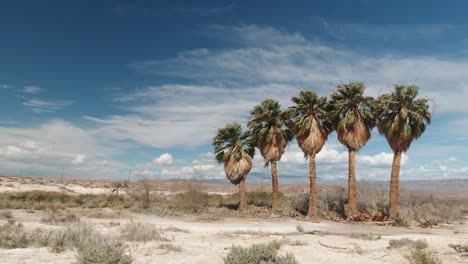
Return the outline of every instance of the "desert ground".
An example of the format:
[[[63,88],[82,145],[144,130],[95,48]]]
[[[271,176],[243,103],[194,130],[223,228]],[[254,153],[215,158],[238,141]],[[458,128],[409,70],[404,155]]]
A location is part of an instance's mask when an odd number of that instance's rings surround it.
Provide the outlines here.
[[[468,216],[453,222],[427,226],[410,225],[405,227],[390,226],[387,222],[353,222],[318,219],[311,220],[303,217],[295,217],[279,214],[239,215],[226,213],[221,217],[210,217],[210,212],[201,215],[188,213],[180,214],[163,214],[159,211],[140,211],[129,208],[116,208],[112,206],[51,208],[45,207],[9,206],[4,204],[0,212],[0,225],[4,227],[9,226],[21,226],[23,232],[53,232],[85,225],[92,228],[102,235],[124,243],[126,248],[126,253],[133,258],[133,263],[222,263],[232,246],[246,246],[262,243],[273,243],[280,255],[293,254],[299,263],[410,263],[405,256],[409,254],[411,247],[402,242],[406,238],[412,241],[424,240],[428,249],[435,253],[442,263],[468,263],[466,253],[455,251],[452,245],[463,245],[468,243]],[[112,192],[117,183],[98,181],[61,181],[57,179],[8,177],[1,177],[0,194],[37,191],[66,193],[72,195],[117,195]],[[51,246],[36,245],[0,248],[0,263],[75,263],[78,254],[76,248],[64,246],[61,250],[51,250]],[[235,188],[207,186],[211,192],[235,192]],[[169,184],[156,191],[163,195],[172,192],[178,187]],[[120,196],[128,195],[130,191],[122,188]],[[123,235],[126,229],[131,231],[130,237]]]

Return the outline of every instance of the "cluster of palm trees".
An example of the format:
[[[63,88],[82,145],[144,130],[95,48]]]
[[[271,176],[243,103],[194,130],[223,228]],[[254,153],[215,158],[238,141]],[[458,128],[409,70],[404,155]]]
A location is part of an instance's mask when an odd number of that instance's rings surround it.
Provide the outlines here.
[[[255,147],[259,149],[266,166],[271,166],[272,182],[272,204],[273,210],[279,209],[281,205],[278,183],[277,163],[281,158],[289,142],[295,138],[305,157],[310,163],[310,189],[308,217],[317,217],[316,156],[322,149],[330,133],[335,130],[339,140],[348,150],[349,155],[348,172],[348,190],[347,217],[351,218],[358,213],[356,203],[356,185],[355,166],[356,152],[363,147],[371,137],[371,130],[376,126],[380,134],[384,135],[394,153],[390,183],[389,217],[395,220],[398,216],[399,194],[399,174],[402,154],[409,149],[412,141],[420,137],[430,122],[429,99],[423,98],[417,99],[419,87],[412,85],[396,85],[393,92],[375,98],[364,96],[365,84],[361,82],[351,82],[336,87],[330,96],[330,101],[325,97],[319,97],[316,92],[309,90],[302,91],[296,96],[292,98],[293,106],[283,110],[277,101],[270,99],[265,100],[250,112],[251,118],[247,124],[248,130],[243,132],[239,123],[230,123],[219,130],[213,141],[217,161],[223,165],[227,178],[234,184],[239,184],[240,198],[240,209],[247,207],[247,199],[245,191],[245,179],[251,169]]]

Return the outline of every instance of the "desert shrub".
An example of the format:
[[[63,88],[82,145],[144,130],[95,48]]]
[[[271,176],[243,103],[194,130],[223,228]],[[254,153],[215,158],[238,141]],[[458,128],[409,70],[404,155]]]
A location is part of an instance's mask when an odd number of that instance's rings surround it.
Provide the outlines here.
[[[172,244],[164,243],[165,244],[160,244],[158,247],[158,249],[163,249],[167,251],[165,252],[181,252],[183,250],[180,246],[176,246]]]
[[[11,211],[4,211],[0,213],[0,217],[7,219],[12,219],[13,217],[13,215]]]
[[[365,240],[369,240],[372,241],[381,239],[381,235],[380,234],[366,233],[357,233],[351,232],[353,233],[349,233],[345,236],[352,238]]]
[[[22,224],[15,224],[14,222],[10,222],[0,226],[0,248],[25,248],[32,244],[34,239],[26,233]]]
[[[449,247],[453,249],[458,253],[468,253],[468,243],[464,244],[449,244]]]
[[[129,264],[133,262],[133,258],[126,253],[126,247],[122,243],[114,241],[109,240],[105,240],[98,243],[94,242],[83,244],[78,247],[78,251],[75,264],[101,264],[105,263],[110,264]]]
[[[442,263],[440,259],[438,257],[436,252],[428,248],[427,246],[423,247],[418,246],[414,246],[411,250],[409,254],[405,255],[405,257],[408,261],[411,264],[440,264]]]
[[[167,237],[163,236],[161,232],[153,225],[144,223],[133,223],[133,222],[124,226],[121,231],[121,238],[128,241],[144,242],[151,241],[171,241]]]
[[[132,197],[126,196],[104,195],[87,194],[75,195],[59,192],[35,191],[28,191],[24,192],[17,192],[13,193],[9,192],[0,193],[0,209],[23,209],[46,210],[64,209],[68,207],[89,208],[104,208],[108,207],[113,208],[129,208],[134,205],[135,201]]]
[[[345,189],[340,186],[335,186],[334,188],[318,193],[318,211],[321,216],[328,218],[330,214],[345,217],[346,213],[346,206],[345,206],[347,199],[347,195]],[[307,208],[308,206],[308,198],[307,200]]]
[[[379,213],[383,215],[388,215],[389,210],[389,206],[388,191],[384,190],[376,190],[371,186],[366,186],[366,184],[361,184],[357,191],[357,205],[358,211],[362,212],[366,212],[370,214],[375,214]]]
[[[52,224],[69,223],[76,222],[80,221],[79,217],[78,217],[74,214],[69,213],[63,214],[61,214],[54,210],[55,211],[49,211],[48,215],[47,216],[42,218],[41,221],[41,222],[45,223]]]
[[[177,193],[173,198],[170,205],[173,209],[180,210],[188,211],[194,213],[196,213],[210,204],[210,196],[208,193],[198,190],[194,189],[190,189],[181,193]]]
[[[467,207],[466,201],[447,198],[436,198],[432,196],[411,194],[402,195],[400,205],[399,217],[407,221],[414,220],[426,226],[437,225],[441,223],[450,223],[454,221],[463,219],[464,211]]]
[[[103,219],[107,219],[120,218],[120,213],[116,212],[108,211],[93,211],[86,216],[90,218]]]
[[[288,254],[285,256],[277,256],[277,249],[271,244],[257,244],[250,247],[246,248],[235,246],[232,247],[226,257],[224,257],[224,264],[296,264],[298,263],[293,254]]]
[[[404,239],[393,239],[389,241],[389,246],[388,248],[392,249],[396,249],[406,247],[425,248],[429,247],[428,246],[427,242],[424,240],[413,240],[406,238],[402,238]]]

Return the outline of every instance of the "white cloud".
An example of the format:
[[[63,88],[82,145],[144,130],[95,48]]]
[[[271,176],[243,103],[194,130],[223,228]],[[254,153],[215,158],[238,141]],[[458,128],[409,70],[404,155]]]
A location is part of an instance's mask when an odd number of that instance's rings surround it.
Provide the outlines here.
[[[120,173],[127,168],[124,164],[110,159],[111,156],[122,151],[122,146],[115,142],[111,144],[99,135],[95,134],[93,130],[85,130],[70,123],[62,120],[51,120],[37,127],[26,128],[4,127],[0,127],[0,163],[1,173],[14,175],[21,171],[25,174],[52,176],[60,174],[61,169],[64,168],[66,176],[70,176],[101,177],[102,178],[111,176],[116,177],[121,176]]]
[[[73,164],[80,164],[84,163],[85,159],[86,159],[86,155],[81,154],[77,154],[73,160],[72,161]]]
[[[69,106],[73,104],[74,103],[73,101],[55,100],[45,100],[37,98],[31,98],[24,102],[23,105],[31,109],[31,111],[36,112],[34,113],[50,112],[54,112]]]
[[[93,122],[98,126],[97,131],[101,134],[116,140],[131,140],[140,144],[152,146],[158,148],[183,147],[192,147],[210,143],[214,134],[218,128],[224,126],[226,122],[237,121],[243,123],[248,119],[248,112],[257,104],[267,97],[278,99],[284,105],[289,105],[289,95],[298,93],[299,88],[289,85],[270,84],[265,85],[241,88],[233,88],[206,86],[166,85],[140,89],[131,94],[118,96],[115,100],[123,104],[124,108],[130,113],[126,115],[117,115],[101,118],[87,116],[85,118]]]
[[[389,53],[377,55],[362,54],[351,50],[334,48],[305,38],[297,33],[292,34],[279,31],[273,28],[250,25],[238,27],[227,27],[219,26],[215,28],[228,39],[241,43],[241,47],[219,50],[201,49],[181,52],[178,56],[164,60],[143,61],[131,64],[136,70],[147,73],[161,75],[170,75],[199,82],[233,84],[243,87],[254,84],[277,83],[285,83],[298,86],[302,88],[313,88],[326,93],[335,86],[340,83],[352,80],[362,80],[369,84],[369,94],[376,95],[390,90],[392,85],[399,83],[415,83],[421,86],[421,95],[433,98],[438,102],[440,112],[468,112],[468,105],[464,103],[464,98],[468,97],[468,62],[464,60],[452,60],[431,56],[401,56]]]
[[[30,94],[34,94],[42,92],[43,90],[42,88],[35,86],[25,86],[24,88],[23,86],[22,92],[25,93]]]
[[[173,159],[172,155],[168,153],[165,153],[159,156],[159,157],[154,159],[153,162],[154,164],[159,165],[171,165],[173,163]]]

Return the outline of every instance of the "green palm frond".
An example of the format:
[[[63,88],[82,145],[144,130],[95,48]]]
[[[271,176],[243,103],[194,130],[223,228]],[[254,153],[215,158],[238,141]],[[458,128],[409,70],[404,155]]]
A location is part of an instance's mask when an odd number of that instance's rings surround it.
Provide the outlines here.
[[[213,138],[213,142],[215,157],[218,163],[223,163],[227,160],[234,157],[236,161],[239,161],[244,153],[248,154],[252,159],[255,152],[254,144],[250,137],[249,131],[242,132],[241,124],[236,123],[228,123],[225,127],[218,130],[217,135]]]
[[[333,127],[337,132],[339,137],[339,140],[349,148],[358,149],[363,146],[370,137],[370,130],[376,125],[374,112],[375,108],[375,102],[374,98],[364,96],[365,84],[361,82],[352,82],[347,84],[337,86],[337,89],[331,94],[330,109],[330,120]]]
[[[252,117],[247,126],[250,128],[252,140],[255,142],[257,147],[265,146],[274,142],[280,145],[279,147],[284,149],[287,143],[292,140],[293,134],[289,125],[290,120],[289,119],[288,112],[282,110],[280,105],[276,100],[270,99],[266,99],[259,105],[255,106],[253,110],[250,113]]]
[[[420,87],[413,85],[395,85],[395,91],[390,94],[383,95],[378,98],[376,110],[378,118],[378,127],[379,133],[385,135],[391,147],[395,151],[407,151],[413,140],[419,138],[424,132],[427,126],[431,121],[431,114],[429,110],[429,99],[416,99]]]
[[[290,98],[295,105],[289,108],[288,115],[291,120],[291,127],[293,131],[296,135],[303,135],[309,132],[312,123],[310,119],[315,119],[321,126],[328,135],[332,130],[331,123],[329,119],[328,111],[329,107],[326,97],[320,97],[313,91],[301,91],[298,96]]]

